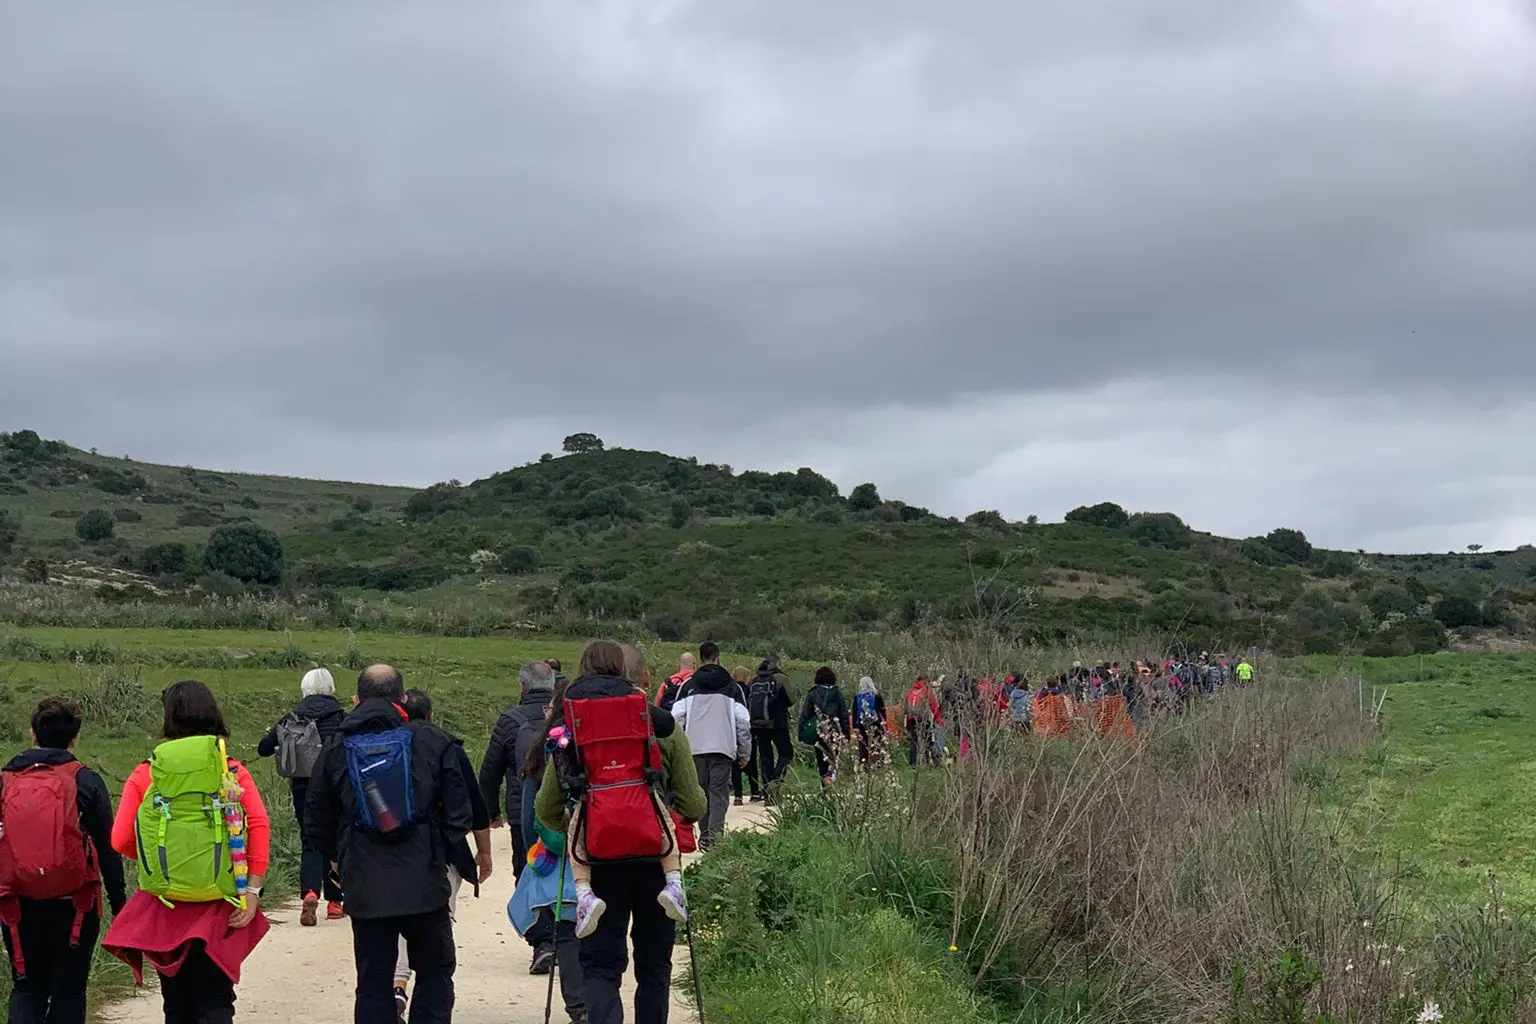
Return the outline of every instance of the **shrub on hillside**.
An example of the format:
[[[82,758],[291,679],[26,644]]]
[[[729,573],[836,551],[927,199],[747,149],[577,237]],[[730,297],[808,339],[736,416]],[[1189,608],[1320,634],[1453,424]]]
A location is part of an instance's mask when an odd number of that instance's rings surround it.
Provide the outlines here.
[[[224,574],[244,582],[274,585],[281,581],[283,568],[283,549],[279,538],[270,530],[252,523],[238,523],[220,527],[211,534],[206,545],[204,557],[205,565],[210,572]]]
[[[0,509],[0,556],[10,554],[20,534],[19,524],[15,518],[10,514],[8,510]]]
[[[205,527],[218,525],[221,521],[219,516],[210,510],[198,507],[191,507],[179,513],[175,521],[177,526],[190,527]]]
[[[89,542],[97,542],[109,539],[114,535],[116,520],[111,513],[103,509],[91,509],[83,514],[76,520],[75,529],[76,535],[82,540]]]
[[[1070,511],[1065,518],[1066,522],[1109,529],[1122,529],[1128,526],[1130,518],[1125,509],[1116,503],[1106,501],[1092,506],[1081,506]]]
[[[862,483],[853,488],[848,498],[848,505],[851,510],[858,512],[865,512],[873,510],[883,503],[875,483]]]
[[[693,514],[693,508],[686,499],[678,498],[671,503],[669,517],[669,525],[674,529],[680,529],[686,526],[691,521]]]
[[[533,547],[524,545],[510,548],[500,556],[500,567],[504,573],[511,575],[518,575],[534,571],[539,567],[540,561],[539,552]]]
[[[404,518],[410,521],[423,521],[433,519],[451,512],[462,510],[467,503],[462,486],[453,481],[437,483],[413,494],[406,501],[403,508]]]
[[[1284,560],[1293,564],[1303,564],[1310,560],[1313,552],[1312,546],[1302,531],[1289,528],[1277,528],[1265,536],[1264,543]]]
[[[137,568],[144,573],[157,576],[176,575],[185,572],[189,563],[188,551],[185,545],[177,542],[166,542],[150,546],[140,553],[137,560]]]
[[[998,510],[979,510],[967,516],[964,521],[967,525],[996,528],[1006,527],[1007,521]]]
[[[143,489],[147,486],[145,479],[139,474],[135,472],[124,473],[109,469],[92,471],[91,486],[108,494],[124,495]]]
[[[1141,543],[1151,546],[1159,546],[1170,549],[1186,549],[1193,543],[1193,532],[1180,517],[1172,513],[1152,513],[1142,512],[1130,517],[1128,524],[1131,536]]]
[[[1449,645],[1445,627],[1435,619],[1423,616],[1411,615],[1399,619],[1373,637],[1364,650],[1364,654],[1371,657],[1388,657],[1435,653],[1446,649]]]
[[[1465,596],[1452,595],[1443,597],[1434,605],[1433,612],[1435,618],[1448,629],[1454,629],[1466,627],[1475,627],[1484,625],[1484,617],[1482,609],[1477,601]]]
[[[604,451],[604,442],[596,435],[589,432],[581,432],[567,436],[562,443],[562,448],[564,452],[572,454],[583,454]]]
[[[45,559],[38,557],[24,559],[21,566],[22,578],[28,583],[43,584],[48,582],[50,574],[49,565]]]
[[[143,518],[142,514],[135,510],[123,508],[125,509],[118,509],[113,511],[114,519],[120,523],[136,523],[141,522]]]

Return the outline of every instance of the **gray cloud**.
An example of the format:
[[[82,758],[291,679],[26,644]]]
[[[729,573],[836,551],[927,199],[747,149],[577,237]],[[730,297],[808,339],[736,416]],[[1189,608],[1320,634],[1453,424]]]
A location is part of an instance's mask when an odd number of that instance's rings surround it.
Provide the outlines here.
[[[1465,446],[1486,437],[1465,403],[1516,403],[1536,369],[1536,33],[1529,6],[1501,0],[1186,3],[1153,7],[1121,0],[1055,5],[849,0],[826,9],[753,0],[575,5],[467,1],[446,12],[411,4],[333,1],[213,10],[193,3],[9,5],[0,27],[0,420],[149,458],[415,481],[480,474],[537,455],[565,430],[600,425],[612,439],[748,464],[797,465],[806,451],[849,481],[889,473],[918,500],[958,507],[987,488],[987,465],[1038,473],[1069,451],[1078,475],[1130,479],[1110,457],[1157,425],[1173,466],[1233,435],[1231,421],[1204,413],[1262,380],[1296,407],[1414,394],[1408,425]],[[1399,543],[1420,521],[1448,535],[1473,512],[1425,508],[1422,520],[1386,514],[1350,462],[1327,479],[1326,503],[1303,496],[1292,516],[1338,537]],[[1130,386],[1150,404],[1110,419],[1124,441],[1083,448],[1087,418],[1069,395]],[[1267,408],[1238,433],[1274,444],[1260,498],[1297,486],[1283,451],[1302,440]],[[944,441],[916,475],[901,467],[928,427]],[[1048,411],[1049,443],[1016,427],[1019,408]],[[1362,444],[1392,447],[1393,438],[1362,426]]]

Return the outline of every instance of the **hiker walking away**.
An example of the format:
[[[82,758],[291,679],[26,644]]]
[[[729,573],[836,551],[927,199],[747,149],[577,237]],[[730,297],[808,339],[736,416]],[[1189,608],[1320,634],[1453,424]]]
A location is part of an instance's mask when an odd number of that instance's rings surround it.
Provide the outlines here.
[[[835,781],[838,744],[850,738],[850,728],[847,704],[837,684],[837,676],[829,666],[821,666],[815,673],[813,686],[807,696],[801,711],[798,729],[800,741],[814,747],[818,772],[824,788]]]
[[[747,687],[749,720],[751,726],[753,754],[755,769],[761,781],[765,802],[771,805],[775,801],[782,779],[792,762],[794,751],[788,722],[794,699],[789,680],[776,656],[769,656],[760,663],[756,674]]]
[[[666,1024],[670,1002],[671,958],[677,927],[670,904],[681,897],[680,877],[669,877],[660,862],[672,831],[647,776],[653,772],[685,821],[703,818],[709,805],[698,782],[686,734],[667,712],[655,707],[632,724],[646,732],[645,772],[631,762],[622,778],[611,778],[605,743],[585,751],[581,724],[572,729],[567,706],[590,710],[592,715],[622,717],[645,703],[625,674],[625,651],[613,641],[596,640],[584,649],[578,676],[555,701],[550,716],[551,726],[540,748],[549,748],[556,729],[575,737],[563,747],[556,745],[538,793],[535,815],[542,826],[579,836],[581,849],[567,840],[572,862],[586,861],[590,870],[588,911],[577,924],[591,927],[579,945],[584,998],[589,1024],[622,1024],[624,1017],[619,988],[629,962],[629,939],[634,942],[635,1024]],[[648,848],[637,848],[638,822],[648,822],[654,812],[657,826],[647,831]],[[576,815],[567,814],[567,794],[578,801]]]
[[[697,771],[697,781],[707,794],[708,813],[702,824],[700,842],[702,849],[708,849],[724,833],[729,800],[732,763],[743,767],[749,760],[751,749],[751,729],[744,691],[719,663],[719,647],[707,640],[699,649],[700,667],[684,685],[672,710],[677,726],[687,737]]]
[[[467,839],[460,839],[448,852],[448,877],[450,889],[448,908],[450,922],[456,923],[456,909],[459,891],[464,882],[469,882],[478,900],[481,886],[493,873],[489,811],[477,786],[469,785],[469,794],[472,810],[471,832],[476,843],[473,853]],[[408,1004],[407,988],[412,971],[407,945],[403,936],[398,941],[394,978],[396,1013],[399,1020],[406,1020]],[[432,723],[432,701],[428,694],[418,689],[408,689],[402,706],[410,722]],[[453,754],[458,759],[460,772],[467,781],[473,777],[473,771],[461,740],[448,733],[453,745]]]
[[[732,764],[732,790],[734,806],[743,806],[743,779],[749,784],[751,802],[759,802],[763,799],[757,770],[756,739],[754,734],[751,738],[752,749],[749,753],[746,765]],[[751,674],[745,666],[739,666],[730,671],[732,678],[742,690],[744,694],[748,692]],[[750,700],[748,704],[750,724]]]
[[[103,943],[104,950],[128,964],[141,985],[145,960],[159,973],[165,1024],[231,1024],[242,963],[270,929],[259,905],[270,856],[270,822],[259,791],[244,765],[227,757],[228,730],[219,705],[208,687],[197,680],[175,683],[163,692],[163,741],[126,782],[112,829],[113,848],[137,862],[139,888],[115,917]]]
[[[858,733],[858,756],[860,765],[867,767],[875,754],[884,750],[886,738],[885,715],[885,704],[871,676],[864,676],[860,680],[854,706],[854,723]]]
[[[520,701],[502,712],[495,725],[482,760],[478,777],[481,796],[492,815],[492,828],[502,828],[504,814],[511,831],[514,878],[519,878],[526,865],[528,849],[537,839],[533,826],[533,800],[537,784],[523,779],[519,772],[527,757],[528,745],[535,742],[541,733],[557,682],[557,667],[546,661],[528,661],[519,670]],[[525,936],[533,950],[529,974],[546,975],[553,967],[555,956],[553,937],[542,919]]]
[[[321,896],[326,900],[326,920],[340,920],[344,915],[344,894],[324,855],[304,839],[304,811],[310,777],[325,745],[339,730],[345,712],[335,697],[335,684],[331,673],[323,668],[313,668],[301,680],[301,700],[258,742],[258,756],[275,757],[278,776],[289,779],[294,810],[301,836],[299,891],[302,902],[299,923],[305,927],[316,927]]]
[[[102,889],[115,915],[126,900],[121,858],[111,845],[112,805],[106,786],[96,773],[80,764],[72,752],[82,724],[80,707],[72,701],[52,697],[41,700],[31,719],[32,746],[14,757],[0,773],[0,916],[13,979],[7,1020],[12,1024],[86,1024],[86,986],[102,919]]]
[[[683,686],[691,679],[695,672],[695,659],[691,653],[684,653],[679,660],[679,670],[658,688],[656,696],[656,705],[670,712],[681,693]]]
[[[310,841],[340,868],[352,926],[357,980],[354,1013],[355,1024],[381,1024],[397,1017],[393,984],[399,939],[404,938],[417,980],[408,1018],[411,1024],[446,1024],[452,1017],[456,960],[450,904],[449,851],[459,845],[473,825],[472,780],[450,735],[428,722],[410,722],[402,706],[405,688],[402,675],[389,665],[373,665],[358,677],[355,706],[344,718],[338,741],[328,745],[311,783],[305,820]]]
[[[1006,707],[1007,722],[1015,728],[1027,731],[1031,723],[1031,712],[1032,696],[1027,679],[1015,673],[1009,675],[1003,687],[1001,695]]]
[[[904,726],[907,736],[910,767],[917,768],[920,757],[929,764],[936,764],[935,732],[942,719],[939,703],[927,679],[933,673],[928,673],[919,677],[909,689],[904,700]]]
[[[1235,677],[1238,685],[1246,687],[1252,683],[1254,676],[1254,667],[1246,657],[1241,657],[1234,671]]]

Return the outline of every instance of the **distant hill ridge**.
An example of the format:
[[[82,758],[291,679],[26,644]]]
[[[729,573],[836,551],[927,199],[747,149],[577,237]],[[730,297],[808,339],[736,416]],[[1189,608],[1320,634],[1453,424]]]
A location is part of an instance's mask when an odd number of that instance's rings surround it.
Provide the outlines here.
[[[208,578],[207,544],[216,529],[269,530],[281,542],[283,588],[314,593],[392,593],[420,600],[467,585],[488,588],[531,620],[571,631],[611,624],[674,639],[706,632],[724,640],[835,631],[986,627],[1028,642],[1114,633],[1210,647],[1262,644],[1307,651],[1352,649],[1407,653],[1444,647],[1448,628],[1524,634],[1536,616],[1536,551],[1386,557],[1313,549],[1301,532],[1281,526],[1263,538],[1228,539],[1194,531],[1172,512],[1132,513],[1110,502],[1074,509],[1063,523],[1010,522],[986,509],[958,521],[882,495],[872,482],[842,494],[836,484],[808,467],[791,472],[744,471],[655,452],[603,448],[592,434],[566,438],[567,451],[466,485],[450,480],[421,490],[170,467],[101,456],[20,431],[0,436],[0,563],[12,578],[39,578],[39,564],[77,560],[140,570],[181,601],[238,582]]]

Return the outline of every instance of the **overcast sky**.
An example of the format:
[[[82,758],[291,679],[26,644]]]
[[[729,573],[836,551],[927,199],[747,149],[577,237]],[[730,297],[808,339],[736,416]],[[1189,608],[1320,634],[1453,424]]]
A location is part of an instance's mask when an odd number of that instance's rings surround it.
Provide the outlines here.
[[[1536,0],[945,0],[660,0],[656,2],[296,0],[249,3],[0,0],[0,425],[173,464],[419,484],[479,477],[556,449],[569,431],[746,468],[818,467],[847,488],[871,478],[890,496],[960,515],[983,507],[1052,520],[1084,501],[1177,511],[1198,528],[1242,536],[1289,524],[1334,547],[1429,551],[1536,541]]]

